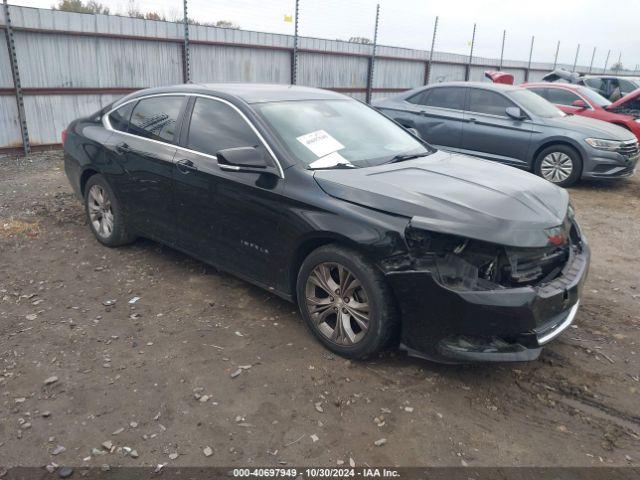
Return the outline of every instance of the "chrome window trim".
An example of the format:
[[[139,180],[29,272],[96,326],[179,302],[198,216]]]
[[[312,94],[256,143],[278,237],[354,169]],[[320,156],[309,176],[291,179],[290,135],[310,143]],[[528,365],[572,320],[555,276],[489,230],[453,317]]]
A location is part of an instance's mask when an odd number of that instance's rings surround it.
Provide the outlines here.
[[[216,96],[196,93],[186,93],[176,92],[174,93],[162,93],[146,95],[134,98],[126,101],[111,109],[102,116],[102,125],[109,131],[139,139],[167,146],[167,145],[183,151],[200,155],[218,161],[217,157],[203,152],[193,150],[171,143],[151,139],[114,129],[109,120],[109,115],[116,110],[130,103],[150,98],[167,96],[186,97],[199,97],[220,102],[229,106],[239,114],[240,116],[256,135],[260,141],[275,161],[278,171],[278,176],[284,180],[284,171],[279,160],[268,143],[253,124],[239,108],[232,103]],[[239,168],[223,168],[219,163],[218,166],[224,170],[239,170]]]

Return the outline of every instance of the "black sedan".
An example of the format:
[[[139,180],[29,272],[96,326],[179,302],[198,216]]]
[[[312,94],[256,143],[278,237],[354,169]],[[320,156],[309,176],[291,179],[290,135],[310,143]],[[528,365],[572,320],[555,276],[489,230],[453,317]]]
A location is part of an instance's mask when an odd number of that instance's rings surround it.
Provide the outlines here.
[[[589,249],[572,212],[566,191],[536,176],[506,166],[439,151],[367,105],[336,93],[303,87],[231,84],[227,85],[184,85],[138,91],[88,117],[74,121],[64,133],[65,169],[74,191],[83,199],[90,228],[100,243],[114,248],[144,235],[234,274],[297,304],[310,331],[329,349],[345,357],[366,358],[396,341],[411,354],[444,362],[532,360],[538,356],[542,347],[573,322],[589,263]]]

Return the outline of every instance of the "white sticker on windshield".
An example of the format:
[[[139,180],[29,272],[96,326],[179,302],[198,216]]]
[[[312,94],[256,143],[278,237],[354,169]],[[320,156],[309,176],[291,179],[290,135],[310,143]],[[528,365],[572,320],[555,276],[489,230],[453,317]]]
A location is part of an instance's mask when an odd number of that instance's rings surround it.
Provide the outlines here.
[[[343,145],[325,131],[323,130],[319,130],[297,137],[297,140],[307,147],[310,150],[318,157],[323,157],[346,147]]]

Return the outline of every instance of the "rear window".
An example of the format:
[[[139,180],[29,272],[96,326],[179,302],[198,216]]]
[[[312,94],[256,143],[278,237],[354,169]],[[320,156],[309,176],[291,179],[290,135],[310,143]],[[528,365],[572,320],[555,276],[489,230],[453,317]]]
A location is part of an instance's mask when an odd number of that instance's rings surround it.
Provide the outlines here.
[[[454,109],[455,110],[463,110],[464,108],[465,89],[458,87],[438,87],[427,90],[425,93],[427,98],[422,99],[423,105],[431,107]]]
[[[133,111],[128,132],[142,137],[170,143],[174,141],[176,127],[181,108],[185,97],[178,96],[174,97],[170,96],[162,96],[143,99],[138,102]]]
[[[129,124],[132,111],[136,103],[137,102],[133,101],[113,111],[109,116],[109,122],[113,129],[124,132],[128,131]]]

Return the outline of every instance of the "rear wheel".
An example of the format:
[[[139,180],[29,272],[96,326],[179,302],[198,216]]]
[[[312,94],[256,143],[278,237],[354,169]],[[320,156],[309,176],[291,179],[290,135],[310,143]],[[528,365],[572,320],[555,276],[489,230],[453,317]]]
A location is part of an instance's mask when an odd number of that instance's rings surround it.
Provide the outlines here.
[[[127,231],[124,213],[112,190],[102,175],[96,174],[89,178],[85,186],[85,195],[84,195],[86,215],[91,229],[98,241],[107,246],[113,247],[131,243],[136,237]]]
[[[536,174],[557,185],[562,187],[566,187],[574,184],[580,177],[582,169],[582,161],[577,151],[570,147],[565,145],[553,145],[541,151],[536,159],[534,169]]]
[[[297,294],[298,304],[306,324],[313,334],[330,350],[340,355],[350,358],[364,358],[380,351],[388,344],[396,328],[396,316],[392,297],[381,273],[359,253],[339,246],[329,245],[320,248],[311,253],[302,264],[297,281]]]

